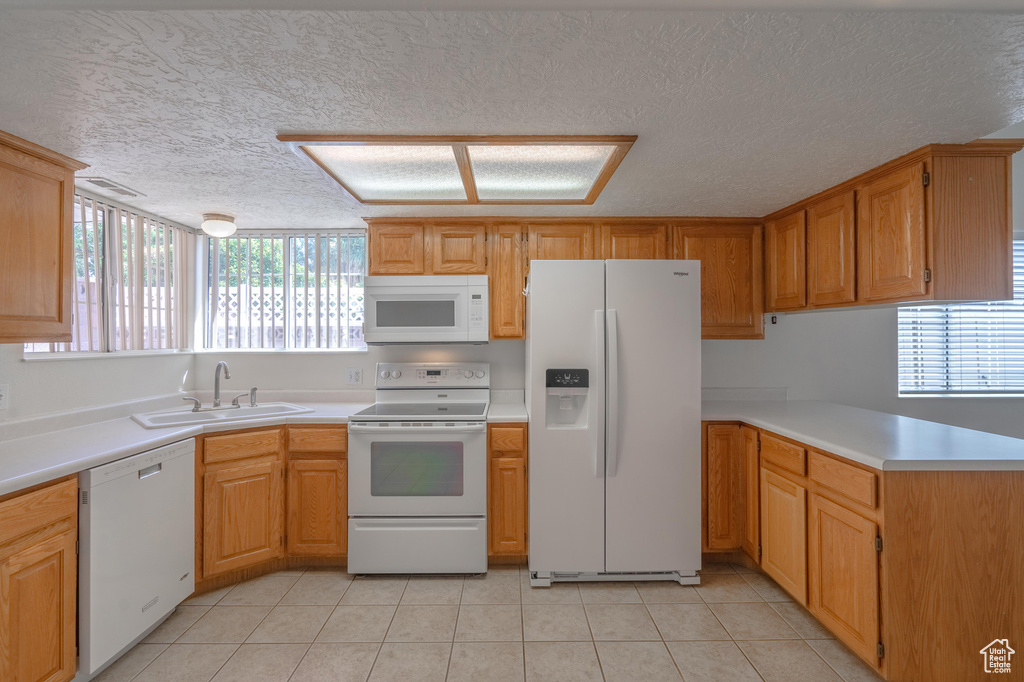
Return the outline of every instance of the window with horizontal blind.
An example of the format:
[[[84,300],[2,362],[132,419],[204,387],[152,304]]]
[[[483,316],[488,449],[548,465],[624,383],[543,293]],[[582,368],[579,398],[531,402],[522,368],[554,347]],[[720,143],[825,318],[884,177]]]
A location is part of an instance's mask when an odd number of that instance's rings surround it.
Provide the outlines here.
[[[366,259],[366,239],[364,231],[345,231],[306,233],[297,232],[282,234],[240,234],[227,238],[209,240],[207,313],[204,340],[207,349],[361,349],[366,347],[362,334],[363,310],[363,283]]]
[[[75,277],[72,292],[72,340],[65,343],[25,343],[25,352],[107,352],[135,350],[181,349],[189,346],[190,334],[187,306],[188,264],[195,247],[195,235],[191,230],[107,200],[76,192],[73,208],[73,228]]]
[[[977,303],[899,308],[898,314],[898,372],[899,392],[901,396],[953,395],[961,396],[1024,395],[1024,241],[1014,240],[1013,245],[1013,300]]]

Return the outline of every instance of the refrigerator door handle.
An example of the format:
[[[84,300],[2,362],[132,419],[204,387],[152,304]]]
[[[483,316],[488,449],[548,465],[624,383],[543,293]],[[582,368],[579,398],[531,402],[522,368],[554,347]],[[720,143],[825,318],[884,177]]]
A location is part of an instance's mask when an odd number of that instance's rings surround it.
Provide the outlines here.
[[[601,479],[604,475],[604,445],[603,441],[604,433],[604,362],[605,310],[596,310],[594,316],[595,354],[595,379],[592,385],[592,401],[590,409],[594,419],[590,432],[594,463],[594,476]]]
[[[619,376],[619,370],[617,320],[617,311],[613,309],[607,309],[607,384],[606,409],[607,433],[606,440],[607,462],[607,476],[611,477],[616,475],[618,453],[618,417],[619,403],[618,398]]]

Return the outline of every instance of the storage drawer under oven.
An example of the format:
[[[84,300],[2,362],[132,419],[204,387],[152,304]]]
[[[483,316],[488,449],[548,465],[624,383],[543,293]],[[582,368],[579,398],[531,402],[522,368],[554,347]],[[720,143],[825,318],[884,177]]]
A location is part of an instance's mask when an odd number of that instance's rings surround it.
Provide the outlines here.
[[[487,570],[486,519],[481,517],[471,518],[349,518],[347,571],[354,574],[371,573],[482,573]]]
[[[426,423],[413,426],[390,422],[354,422],[349,424],[349,516],[483,516],[486,511],[486,423]]]

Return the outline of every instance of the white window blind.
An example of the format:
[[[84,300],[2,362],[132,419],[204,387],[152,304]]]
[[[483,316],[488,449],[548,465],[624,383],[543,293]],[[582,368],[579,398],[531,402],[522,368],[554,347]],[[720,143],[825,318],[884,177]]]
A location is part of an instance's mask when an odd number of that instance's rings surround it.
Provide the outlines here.
[[[1013,241],[1013,300],[964,304],[899,308],[898,313],[898,378],[900,395],[981,395],[1024,394],[1024,241]]]
[[[205,346],[211,349],[257,348],[284,349],[329,348],[365,348],[362,333],[363,311],[363,281],[366,259],[366,239],[363,231],[273,234],[239,234],[229,238],[209,240],[208,290]]]
[[[76,193],[74,204],[73,224],[75,281],[72,290],[72,340],[68,343],[43,343],[25,344],[28,352],[83,351],[97,352],[131,350],[176,349],[187,347],[189,340],[186,295],[189,258],[194,249],[195,235],[189,230],[109,201]]]

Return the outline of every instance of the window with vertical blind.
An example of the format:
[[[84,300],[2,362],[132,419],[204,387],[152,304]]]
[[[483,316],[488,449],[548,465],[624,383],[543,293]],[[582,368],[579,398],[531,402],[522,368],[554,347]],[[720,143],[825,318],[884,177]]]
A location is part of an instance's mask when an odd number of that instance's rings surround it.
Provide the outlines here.
[[[962,396],[1024,395],[1024,241],[1014,240],[1013,245],[1013,300],[977,303],[900,308],[898,312],[898,372],[899,394],[905,396],[951,395]]]
[[[107,200],[76,193],[73,206],[74,280],[72,291],[72,340],[66,343],[25,343],[26,352],[104,352],[187,348],[191,339],[187,300],[189,273],[188,264],[195,247],[195,234],[188,229]]]
[[[365,349],[362,333],[363,311],[363,281],[366,259],[366,237],[363,231],[345,231],[308,233],[296,232],[269,234],[239,234],[226,238],[209,240],[207,312],[204,339],[205,348],[213,349]]]

